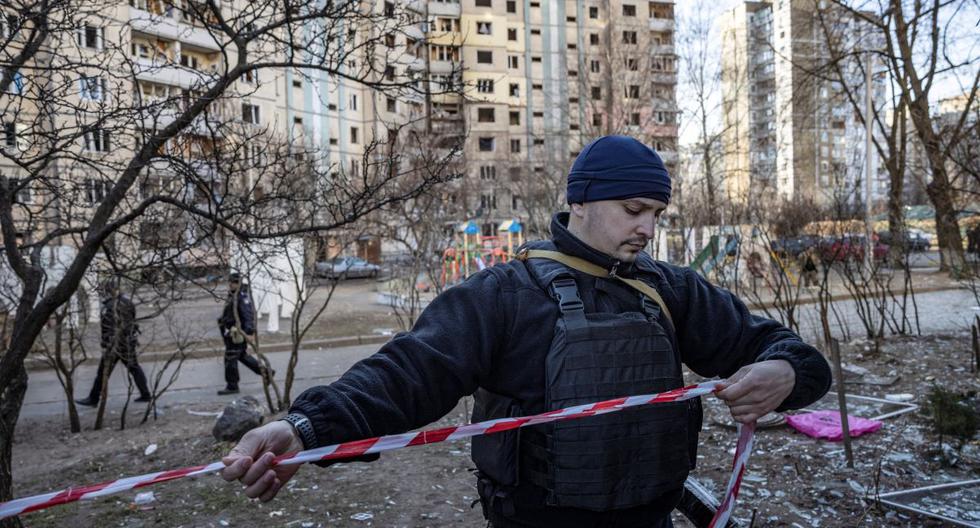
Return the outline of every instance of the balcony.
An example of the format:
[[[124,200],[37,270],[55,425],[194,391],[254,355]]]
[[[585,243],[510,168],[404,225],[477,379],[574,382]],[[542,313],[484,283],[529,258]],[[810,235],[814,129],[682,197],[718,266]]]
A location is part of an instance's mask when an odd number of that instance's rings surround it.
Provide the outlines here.
[[[145,107],[140,109],[136,117],[139,125],[145,129],[161,129],[171,124],[177,117],[179,110],[172,107],[152,107],[158,102],[154,101],[144,101]]]
[[[650,72],[648,80],[651,82],[657,84],[677,84],[677,72]]]
[[[149,35],[179,42],[210,52],[216,52],[221,50],[213,36],[206,29],[194,27],[190,25],[176,20],[168,16],[155,15],[143,10],[130,8],[130,25],[134,31]]]
[[[406,36],[413,39],[417,41],[423,41],[425,38],[425,34],[420,26],[416,25],[409,25],[404,27],[403,26],[403,31]]]
[[[137,58],[134,65],[136,79],[185,88],[201,88],[207,86],[218,71],[215,67],[213,73],[207,73],[175,65],[171,63],[162,61],[155,61],[151,59]]]
[[[646,133],[652,136],[659,137],[667,137],[676,138],[678,135],[678,125],[670,124],[653,124],[646,127]]]
[[[674,44],[651,44],[650,49],[650,54],[654,55],[675,56],[676,52]]]
[[[461,12],[460,2],[455,2],[451,3],[447,2],[442,2],[428,1],[428,12],[429,16],[446,16],[459,18]]]
[[[203,180],[212,181],[217,181],[221,173],[217,166],[210,160],[189,158],[178,161],[170,159],[154,158],[147,165],[147,174],[150,180],[155,179],[158,186],[167,187],[169,182],[173,182],[177,176],[190,171]]]
[[[405,66],[408,70],[419,71],[425,71],[425,61],[422,57],[417,57],[408,53],[405,53],[397,58],[397,63]]]
[[[664,32],[669,31],[675,31],[675,22],[673,19],[659,18],[649,18],[649,29],[652,31]]]
[[[425,99],[425,94],[422,90],[422,88],[416,88],[406,87],[400,91],[398,96],[403,102],[418,103],[424,103]]]
[[[161,129],[170,125],[185,109],[172,106],[160,107],[150,107],[155,103],[147,101],[146,108],[142,108],[138,115],[138,124],[145,129]],[[223,136],[222,124],[225,118],[211,113],[207,118],[203,115],[196,117],[188,126],[183,129],[181,133],[210,137]]]
[[[459,72],[462,70],[459,64],[452,61],[436,60],[432,60],[429,66],[431,74],[450,74],[455,72]]]
[[[667,150],[660,150],[662,151],[657,151],[661,158],[664,163],[670,165],[676,165],[679,161],[679,157],[677,151]]]
[[[438,93],[432,95],[432,102],[439,104],[456,104],[462,102],[463,96],[460,94],[452,92],[445,93]]]
[[[425,0],[408,0],[403,3],[404,9],[420,14],[424,14],[425,10]]]

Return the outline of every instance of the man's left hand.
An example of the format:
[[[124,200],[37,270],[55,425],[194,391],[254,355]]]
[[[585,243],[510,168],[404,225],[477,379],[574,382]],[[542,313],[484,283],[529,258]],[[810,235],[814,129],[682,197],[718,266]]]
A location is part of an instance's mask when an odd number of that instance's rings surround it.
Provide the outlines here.
[[[779,359],[763,361],[745,366],[723,382],[722,389],[715,395],[728,405],[734,420],[741,423],[750,423],[776,409],[791,393],[795,385],[795,372],[788,361]]]

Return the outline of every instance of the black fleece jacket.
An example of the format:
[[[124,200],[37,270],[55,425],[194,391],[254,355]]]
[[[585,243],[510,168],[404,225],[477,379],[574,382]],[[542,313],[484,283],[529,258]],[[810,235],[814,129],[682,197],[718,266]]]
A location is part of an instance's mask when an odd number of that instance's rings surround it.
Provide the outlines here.
[[[523,262],[513,261],[484,270],[442,293],[428,305],[411,331],[398,334],[375,354],[357,363],[335,383],[306,390],[290,408],[312,420],[319,446],[357,439],[403,432],[426,425],[448,413],[464,395],[470,395],[479,387],[518,399],[529,414],[543,410],[544,360],[552,339],[558,311],[555,301],[531,279]],[[673,318],[681,359],[692,371],[703,377],[728,377],[745,365],[764,360],[785,359],[796,372],[796,385],[780,409],[803,408],[825,394],[832,382],[829,366],[821,354],[780,323],[751,314],[743,303],[731,293],[709,283],[692,270],[649,259],[628,266],[584,244],[567,230],[568,213],[558,213],[551,223],[553,242],[561,252],[581,257],[610,270],[616,264],[618,275],[644,278],[656,286]],[[609,290],[614,280],[577,277],[604,283],[596,290]]]

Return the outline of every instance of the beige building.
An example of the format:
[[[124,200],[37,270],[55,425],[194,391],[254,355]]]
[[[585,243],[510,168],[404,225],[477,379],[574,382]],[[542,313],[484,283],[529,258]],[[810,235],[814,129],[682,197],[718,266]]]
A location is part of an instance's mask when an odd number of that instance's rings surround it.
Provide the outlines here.
[[[331,178],[343,178],[363,170],[365,147],[376,140],[397,149],[395,131],[404,126],[423,128],[435,136],[438,148],[462,139],[467,174],[447,192],[447,200],[459,209],[458,221],[477,220],[490,235],[501,222],[516,218],[526,222],[532,209],[549,213],[563,203],[565,173],[583,145],[600,134],[620,133],[636,136],[658,150],[673,173],[677,163],[676,67],[673,1],[589,0],[528,1],[506,0],[415,0],[363,4],[379,15],[407,14],[419,21],[383,36],[385,64],[379,78],[414,85],[394,96],[318,70],[266,69],[235,82],[205,115],[164,148],[206,178],[219,171],[212,156],[220,141],[254,137],[243,146],[256,161],[271,140],[290,145],[297,163],[317,161]],[[169,126],[184,105],[194,101],[209,78],[235,62],[234,49],[220,47],[192,13],[207,12],[191,0],[130,0],[109,5],[78,20],[77,29],[49,42],[55,56],[74,66],[43,77],[19,78],[11,92],[56,88],[71,110],[51,116],[50,128],[84,130],[72,148],[77,155],[51,166],[72,199],[59,213],[84,223],[102,200],[120,170],[140,144],[141,130]],[[13,99],[18,93],[3,95],[3,146],[15,155],[38,147],[41,120],[28,117],[33,98]],[[139,229],[141,243],[156,247],[197,238],[199,227],[163,218],[146,217]],[[170,166],[147,168],[132,199],[155,189],[186,185]],[[252,171],[235,185],[260,188],[269,177]],[[39,205],[49,203],[36,188],[27,187],[18,195]],[[131,104],[142,108],[137,116],[118,112],[105,122],[106,111]],[[202,205],[216,198],[189,187],[186,198]],[[19,170],[10,160],[0,157],[0,172],[14,178]],[[354,53],[344,66],[354,73],[365,58]],[[24,231],[39,233],[48,229],[38,217]],[[363,28],[349,28],[345,38],[363,39]],[[240,7],[237,0],[219,4],[231,13]],[[78,58],[92,59],[93,68],[78,67]],[[272,57],[259,50],[249,60]],[[3,32],[14,31],[4,16]],[[323,50],[309,49],[311,61]]]
[[[599,135],[615,133],[634,135],[657,149],[673,173],[677,160],[676,56],[674,50],[674,8],[672,0],[649,1],[601,0],[516,1],[512,0],[440,0],[427,2],[431,33],[431,74],[436,81],[450,86],[449,72],[460,71],[464,97],[444,96],[434,102],[433,116],[465,119],[467,176],[459,186],[456,198],[464,215],[481,223],[485,234],[492,234],[497,224],[515,217],[539,229],[547,228],[547,215],[564,202],[564,178],[572,161],[583,145]]]
[[[75,29],[54,32],[37,58],[50,68],[25,68],[28,74],[17,72],[8,94],[0,94],[2,146],[7,156],[0,157],[0,173],[16,180],[24,175],[16,161],[42,152],[52,130],[79,136],[64,145],[65,153],[47,167],[45,179],[54,185],[54,193],[35,182],[17,194],[26,209],[47,210],[43,216],[22,215],[19,226],[29,238],[40,236],[55,224],[86,223],[149,130],[166,128],[186,106],[201,97],[202,89],[236,63],[234,47],[220,46],[198,17],[210,9],[191,0],[131,0],[106,5],[98,11],[79,12],[71,22]],[[259,164],[285,145],[297,163],[316,161],[331,178],[346,177],[361,171],[366,146],[373,141],[388,141],[388,132],[424,114],[424,96],[409,94],[397,101],[370,90],[366,85],[314,69],[268,68],[245,74],[208,107],[208,111],[162,148],[161,153],[186,163],[182,170],[194,170],[201,181],[218,180],[219,162],[213,154],[222,148],[244,150],[234,154],[237,160]],[[229,188],[213,188],[211,195],[189,184],[172,161],[151,164],[140,176],[129,205],[163,188],[199,206],[222,198]],[[380,76],[408,75],[409,70],[424,70],[422,3],[413,3],[419,22],[384,40],[392,48],[383,56],[392,63]],[[200,226],[149,213],[143,216],[134,236],[140,245],[155,249],[197,239]],[[27,31],[10,11],[0,16],[0,34],[9,50],[16,50]],[[235,169],[246,176],[226,183],[255,191],[273,184],[275,177],[257,170]],[[277,59],[275,50],[252,49],[251,61]],[[363,56],[358,50],[343,65],[355,77]],[[236,1],[219,3],[225,14],[234,14],[244,5]],[[51,104],[40,117],[37,110],[42,92]],[[374,3],[378,16],[390,5]],[[356,28],[350,28],[346,38],[359,39]],[[311,63],[317,61],[316,50],[309,50]],[[187,259],[199,258],[190,252]]]
[[[863,202],[864,128],[839,85],[816,77],[808,73],[827,58],[827,49],[814,12],[815,0],[744,1],[721,18],[722,49],[723,148],[726,190],[730,198],[741,203],[755,203],[776,197],[812,200],[820,204]],[[852,19],[842,18],[836,22],[843,41],[836,43],[846,49],[854,48],[862,30]],[[887,179],[878,177],[877,154],[873,159],[872,200],[881,199],[887,192]],[[845,75],[852,78],[851,86],[855,86],[863,93],[863,71],[849,63],[844,65]],[[880,81],[872,85],[874,103],[880,111],[885,89]]]

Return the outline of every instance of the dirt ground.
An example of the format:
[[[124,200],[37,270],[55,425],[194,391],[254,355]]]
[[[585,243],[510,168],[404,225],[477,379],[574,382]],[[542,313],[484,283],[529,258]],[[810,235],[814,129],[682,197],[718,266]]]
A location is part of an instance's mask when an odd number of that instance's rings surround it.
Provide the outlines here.
[[[149,526],[216,527],[229,526],[283,526],[307,528],[321,526],[484,526],[479,507],[470,508],[476,497],[468,441],[416,447],[384,454],[379,462],[342,464],[326,469],[305,466],[273,502],[263,505],[246,500],[239,487],[212,476],[160,484],[140,491],[154,493],[152,503],[135,506],[133,491],[82,503],[76,503],[26,515],[21,519],[29,527],[98,526],[144,527]],[[952,481],[980,478],[980,441],[976,437],[961,450],[955,467],[942,464],[928,420],[919,410],[886,420],[881,430],[854,440],[855,468],[846,468],[842,444],[809,438],[786,427],[759,430],[735,516],[746,522],[755,512],[755,526],[942,526],[938,521],[874,506],[873,494]],[[120,431],[113,429],[69,434],[64,423],[20,422],[14,452],[15,495],[22,496],[149,472],[217,461],[232,445],[215,441],[209,433],[215,417],[199,413],[218,413],[220,406],[168,407],[158,421]],[[892,386],[847,383],[849,392],[878,397],[888,394],[911,393],[919,404],[934,382],[960,392],[977,389],[978,381],[969,374],[969,335],[889,339],[876,355],[858,343],[841,350],[846,364],[869,370],[863,379],[899,376]],[[734,429],[728,426],[724,407],[709,397],[696,477],[719,495],[727,481],[735,440]],[[466,398],[439,425],[464,423],[471,403]],[[143,454],[153,442],[159,446],[153,454]],[[118,416],[112,416],[109,423],[118,425]],[[687,524],[676,516],[678,527]]]

